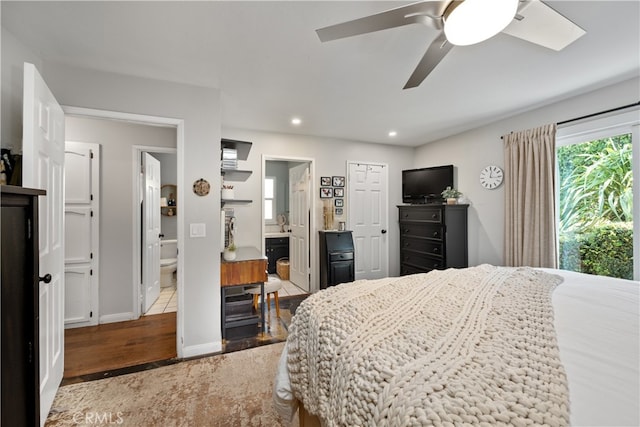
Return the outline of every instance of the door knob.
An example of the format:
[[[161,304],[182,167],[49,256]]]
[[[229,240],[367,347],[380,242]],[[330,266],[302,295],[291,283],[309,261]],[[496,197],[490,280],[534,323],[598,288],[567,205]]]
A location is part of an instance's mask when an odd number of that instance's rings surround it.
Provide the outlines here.
[[[165,235],[161,233],[159,234],[159,238],[161,238],[161,239],[165,237]]]
[[[382,234],[386,234],[387,232],[387,230],[386,229],[382,229],[381,232]]]
[[[39,281],[42,281],[47,284],[51,282],[52,278],[51,274],[46,274],[45,276],[41,277],[39,277]]]

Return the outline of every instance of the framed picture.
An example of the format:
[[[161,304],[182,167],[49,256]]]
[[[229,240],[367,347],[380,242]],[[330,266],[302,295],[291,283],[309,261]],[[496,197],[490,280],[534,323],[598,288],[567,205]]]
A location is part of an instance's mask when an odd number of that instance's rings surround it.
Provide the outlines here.
[[[332,183],[334,187],[344,187],[345,185],[345,177],[343,176],[333,176],[332,179]]]
[[[343,207],[344,205],[344,199],[335,199],[335,206],[338,207]]]
[[[333,188],[329,187],[321,187],[320,190],[320,198],[332,198],[333,196]]]
[[[334,197],[344,197],[344,188],[334,188]]]
[[[320,186],[331,186],[332,184],[332,182],[331,177],[321,177],[320,180]]]
[[[336,216],[340,216],[343,215],[343,208],[336,208],[335,210],[335,214]]]

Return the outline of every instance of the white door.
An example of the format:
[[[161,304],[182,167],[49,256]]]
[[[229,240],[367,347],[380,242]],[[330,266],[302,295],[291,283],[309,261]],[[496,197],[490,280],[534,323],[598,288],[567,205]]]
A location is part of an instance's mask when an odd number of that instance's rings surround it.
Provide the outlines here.
[[[65,328],[98,325],[98,281],[99,193],[99,144],[66,141],[65,146],[65,166],[64,170],[65,182],[65,295],[64,318]]]
[[[349,189],[348,212],[349,229],[353,232],[355,251],[355,279],[376,279],[388,276],[388,216],[387,189],[388,167],[382,164],[348,163],[348,185]]]
[[[41,281],[39,285],[39,353],[40,377],[40,426],[44,424],[63,375],[64,361],[64,322],[63,318],[64,300],[64,221],[63,217],[64,185],[64,112],[33,64],[24,63],[23,126],[23,186],[46,190],[46,196],[41,198],[39,204],[39,253],[40,277],[50,274],[52,280],[48,283]]]
[[[310,215],[309,164],[303,164],[289,169],[290,230],[291,228],[290,243],[290,281],[309,293],[309,287],[310,283],[309,276],[309,254],[310,228],[309,219]]]
[[[160,204],[160,162],[148,153],[143,153],[143,158],[144,192],[142,204],[143,248],[142,271],[143,291],[142,293],[143,313],[146,313],[159,296],[160,292],[160,236],[161,232],[160,223],[160,217],[161,213]]]

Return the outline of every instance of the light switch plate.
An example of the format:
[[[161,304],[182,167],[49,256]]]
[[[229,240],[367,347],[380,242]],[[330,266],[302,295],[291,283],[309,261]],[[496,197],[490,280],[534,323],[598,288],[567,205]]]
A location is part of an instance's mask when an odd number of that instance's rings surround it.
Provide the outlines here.
[[[193,238],[206,237],[206,224],[202,223],[193,223],[191,224],[190,225],[190,237]]]

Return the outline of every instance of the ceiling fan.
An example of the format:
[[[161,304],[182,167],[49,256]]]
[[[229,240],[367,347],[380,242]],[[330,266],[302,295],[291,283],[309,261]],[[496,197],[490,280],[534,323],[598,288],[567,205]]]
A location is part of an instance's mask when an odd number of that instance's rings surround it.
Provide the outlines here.
[[[411,24],[427,24],[440,32],[430,45],[403,89],[418,87],[455,45],[470,45],[486,40],[500,32],[558,51],[567,46],[585,34],[584,30],[544,3],[537,0],[425,0],[361,18],[315,30],[321,41],[325,42]]]

